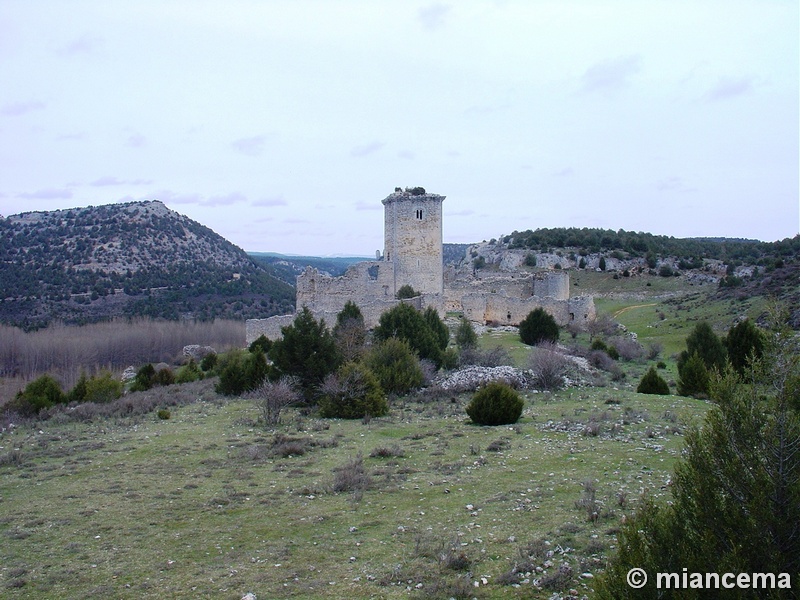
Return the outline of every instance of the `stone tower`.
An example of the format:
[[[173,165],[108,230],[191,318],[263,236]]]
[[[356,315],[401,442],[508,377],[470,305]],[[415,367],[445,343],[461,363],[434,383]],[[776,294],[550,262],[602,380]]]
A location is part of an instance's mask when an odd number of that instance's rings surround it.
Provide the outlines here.
[[[401,191],[398,187],[395,192],[385,198],[382,202],[385,208],[385,237],[384,260],[393,263],[395,293],[404,285],[408,284],[421,294],[443,294],[442,206],[445,196],[426,193],[423,188]]]

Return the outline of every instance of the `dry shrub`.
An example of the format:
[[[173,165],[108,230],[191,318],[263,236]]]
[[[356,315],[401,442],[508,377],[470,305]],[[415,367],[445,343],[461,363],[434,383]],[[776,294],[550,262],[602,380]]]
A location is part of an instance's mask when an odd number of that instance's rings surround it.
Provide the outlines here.
[[[591,350],[586,357],[590,365],[601,370],[611,372],[617,364],[604,350]]]
[[[147,414],[153,413],[162,408],[180,406],[189,404],[206,399],[215,399],[216,395],[213,391],[213,383],[207,380],[165,388],[155,388],[147,391],[130,393],[116,400],[103,404],[89,402],[71,406],[59,405],[43,411],[36,417],[40,420],[54,419],[58,423],[77,421],[82,422],[98,421],[103,419],[137,417]]]
[[[599,313],[596,317],[587,324],[587,329],[592,339],[600,335],[611,335],[616,332],[618,325],[608,313]]]
[[[587,520],[593,523],[599,520],[602,506],[596,497],[597,488],[593,480],[587,479],[583,484],[583,491],[580,499],[575,502],[575,507],[580,510],[586,512]]]
[[[299,403],[302,399],[295,377],[285,376],[277,381],[266,381],[253,391],[247,393],[246,397],[254,400],[259,409],[263,421],[268,425],[275,425],[279,423],[282,409],[293,404]]]
[[[554,572],[544,575],[540,580],[541,587],[548,590],[558,591],[562,591],[570,585],[573,575],[573,568],[566,564],[562,564]]]
[[[496,346],[487,350],[481,350],[476,347],[471,347],[463,348],[459,355],[459,365],[462,366],[474,365],[486,367],[509,366],[513,366],[514,362],[508,352],[500,346]]]
[[[347,492],[352,492],[357,499],[360,499],[363,494],[371,485],[371,478],[364,468],[362,455],[361,457],[360,453],[357,457],[349,461],[344,466],[333,468],[334,478],[332,486],[332,491],[336,493]]]
[[[637,360],[643,357],[645,353],[644,347],[637,341],[629,336],[620,336],[610,340],[609,344],[613,346],[617,351],[621,359],[627,362]]]
[[[569,360],[560,353],[554,344],[540,344],[533,352],[529,360],[529,368],[534,372],[534,385],[538,388],[544,390],[555,390],[564,386],[564,378],[567,372]]]
[[[400,458],[405,457],[405,452],[396,444],[390,447],[379,447],[372,450],[369,457],[376,458]]]

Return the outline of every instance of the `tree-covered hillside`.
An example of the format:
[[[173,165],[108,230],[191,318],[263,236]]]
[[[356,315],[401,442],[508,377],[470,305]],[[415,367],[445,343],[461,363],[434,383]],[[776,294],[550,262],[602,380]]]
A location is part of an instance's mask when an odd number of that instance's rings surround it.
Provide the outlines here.
[[[769,266],[785,257],[797,257],[800,253],[800,235],[793,238],[769,243],[756,240],[721,238],[678,238],[621,230],[616,231],[592,228],[545,228],[532,231],[514,232],[503,240],[510,248],[539,250],[545,252],[560,248],[570,248],[583,250],[588,253],[609,252],[623,252],[635,257],[673,257],[687,261],[706,259],[719,260],[728,264],[743,264]]]
[[[275,277],[268,266],[257,264],[242,250],[204,226],[153,201],[14,215],[0,220],[0,321],[29,328],[44,326],[55,319],[70,322],[90,322],[111,317],[144,315],[171,319],[186,318],[243,318],[292,312],[294,302],[294,289]]]

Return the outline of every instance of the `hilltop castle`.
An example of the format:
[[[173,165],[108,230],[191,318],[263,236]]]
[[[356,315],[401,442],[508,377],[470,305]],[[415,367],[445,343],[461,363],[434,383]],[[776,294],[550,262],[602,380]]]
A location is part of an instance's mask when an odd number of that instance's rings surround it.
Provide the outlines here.
[[[471,269],[458,271],[453,267],[444,272],[442,242],[442,206],[445,196],[427,193],[423,188],[397,189],[384,199],[384,251],[373,261],[366,261],[352,265],[342,277],[332,277],[310,267],[296,279],[296,306],[299,311],[305,305],[318,319],[323,317],[330,326],[347,301],[355,302],[363,314],[367,328],[375,328],[382,313],[400,303],[396,294],[405,285],[411,286],[419,295],[402,301],[421,309],[432,306],[443,315],[448,312],[462,313],[469,321],[517,326],[533,308],[544,307],[561,326],[573,322],[584,324],[596,316],[592,297],[569,297],[569,274],[563,270],[529,274],[501,274],[479,278]],[[246,321],[246,335],[248,344],[262,334],[273,340],[281,337],[280,328],[293,323],[294,314]]]

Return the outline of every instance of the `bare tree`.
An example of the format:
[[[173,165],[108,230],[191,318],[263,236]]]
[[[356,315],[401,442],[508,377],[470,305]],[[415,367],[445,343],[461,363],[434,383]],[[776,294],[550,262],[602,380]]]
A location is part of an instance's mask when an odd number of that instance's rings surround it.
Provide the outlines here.
[[[534,372],[534,382],[537,387],[544,390],[555,390],[561,388],[564,384],[564,376],[566,375],[569,360],[559,352],[556,345],[551,343],[543,343],[535,348],[529,360],[529,368]]]
[[[336,326],[334,330],[334,336],[336,345],[343,358],[343,362],[348,362],[357,360],[363,355],[366,341],[366,330],[364,324],[363,319],[349,318]]]
[[[588,322],[587,327],[590,336],[590,340],[592,340],[599,335],[611,335],[615,333],[617,329],[617,324],[609,314],[605,313],[600,313],[592,320]]]
[[[255,401],[261,413],[262,418],[267,425],[274,425],[280,423],[280,415],[283,408],[301,401],[303,397],[298,390],[297,381],[293,377],[285,376],[274,382],[266,381],[254,391],[248,393],[247,397]]]

